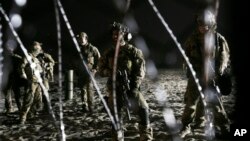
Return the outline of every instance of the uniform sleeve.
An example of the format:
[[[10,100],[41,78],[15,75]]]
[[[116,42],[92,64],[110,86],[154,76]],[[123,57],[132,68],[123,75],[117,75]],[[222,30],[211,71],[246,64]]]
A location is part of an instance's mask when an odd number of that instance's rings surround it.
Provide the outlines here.
[[[193,40],[192,42],[191,37],[190,37],[185,41],[184,46],[184,50],[186,55],[189,59],[191,62],[190,56],[191,58],[191,50],[192,46],[193,42],[192,44]],[[186,63],[184,59],[183,60],[183,67],[185,71],[186,69],[186,76],[189,77],[190,77],[191,72],[190,71],[187,65],[187,61]]]
[[[191,52],[197,48],[198,46],[198,49],[200,45],[199,44],[200,40],[199,42],[199,36],[200,36],[198,32],[198,31],[195,30],[193,33],[191,33],[185,42],[184,45],[185,54],[187,55],[187,58],[188,56],[191,62],[192,56]]]
[[[97,70],[99,60],[101,56],[100,53],[96,47],[94,49],[94,60],[93,69]]]
[[[51,55],[50,55],[46,53],[44,53],[45,58],[47,59],[50,64],[54,66],[55,62]]]
[[[22,58],[20,55],[16,54],[12,54],[12,57],[18,59],[16,60],[21,60]]]
[[[112,70],[113,69],[109,68],[109,57],[108,55],[110,54],[110,50],[109,49],[105,51],[103,55],[104,56],[101,56],[98,62],[98,65],[97,69],[98,67],[98,73],[101,74],[99,75],[103,77],[107,77],[111,76],[112,72]]]
[[[135,52],[135,58],[133,59],[134,63],[133,61],[133,67],[132,74],[131,74],[133,78],[131,78],[131,86],[137,88],[139,88],[141,84],[143,79],[145,76],[146,70],[145,66],[145,62],[143,54],[141,50],[136,49]]]
[[[27,78],[26,71],[25,73],[25,68],[28,63],[27,59],[25,58],[23,58],[21,65],[19,67],[18,72],[21,77],[26,78]]]
[[[219,63],[220,63],[219,68],[219,74],[223,74],[224,70],[228,67],[230,60],[230,52],[228,44],[226,40],[223,36],[219,37],[221,38],[221,42],[219,50],[220,54]]]

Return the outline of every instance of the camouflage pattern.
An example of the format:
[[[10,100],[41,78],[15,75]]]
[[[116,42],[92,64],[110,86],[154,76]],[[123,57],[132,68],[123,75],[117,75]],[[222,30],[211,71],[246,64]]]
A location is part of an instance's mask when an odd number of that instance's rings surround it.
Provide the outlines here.
[[[40,53],[37,57],[41,64],[41,66],[43,70],[42,76],[43,82],[44,85],[47,90],[48,90],[48,92],[50,87],[49,82],[53,82],[54,80],[54,74],[53,74],[55,62],[51,55],[47,53],[41,52],[43,53]],[[44,109],[47,113],[49,109],[48,107],[48,104],[44,94],[42,96],[43,106],[44,104]]]
[[[148,105],[141,92],[140,91],[140,86],[144,77],[145,77],[145,61],[142,52],[131,44],[126,43],[125,45],[121,45],[120,47],[117,64],[117,70],[126,70],[130,81],[130,90],[127,94],[132,106],[131,105],[131,110],[134,110],[139,115],[140,119],[140,127],[142,127],[140,133],[141,140],[152,140],[152,129],[150,126],[149,116]],[[102,77],[108,77],[108,80],[107,85],[109,94],[108,103],[109,107],[113,113],[113,105],[112,82],[112,76],[115,48],[113,47],[106,50],[100,60],[99,65],[99,69],[98,71]],[[122,85],[123,85],[120,80],[117,80],[116,86],[117,104],[119,105],[117,105],[119,116],[121,116],[121,111],[123,106],[125,106],[121,95],[123,93],[121,90]],[[116,138],[112,139],[116,140]],[[115,133],[115,131],[112,132]]]
[[[23,106],[22,106],[20,114],[20,118],[21,124],[24,124],[26,120],[28,112],[32,117],[34,115],[36,111],[40,110],[42,107],[42,96],[41,87],[38,81],[38,78],[35,76],[34,71],[35,70],[39,72],[41,75],[43,72],[43,70],[40,62],[37,58],[37,55],[40,53],[39,50],[32,50],[31,54],[30,52],[29,54],[33,63],[35,64],[35,69],[31,69],[31,68],[26,58],[23,59],[23,63],[21,64],[20,71],[22,77],[28,80],[28,87],[24,96]]]
[[[203,71],[201,66],[203,65],[202,54],[202,47],[204,43],[204,37],[201,35],[199,35],[198,30],[191,35],[191,37],[186,41],[185,46],[186,47],[185,50],[187,56],[188,56],[191,63],[199,78],[201,76]],[[212,58],[215,59],[215,67],[214,69],[216,74],[218,75],[223,73],[224,71],[228,66],[230,62],[229,61],[230,55],[229,48],[227,42],[223,36],[217,32],[215,32],[215,46],[213,52]],[[188,77],[192,76],[191,75],[190,72],[187,73]]]
[[[7,84],[6,88],[3,90],[3,92],[5,95],[5,106],[6,112],[5,113],[7,114],[13,112],[14,108],[13,109],[12,98],[12,91],[10,85],[11,84]]]
[[[83,110],[86,111],[88,110],[91,111],[93,110],[93,98],[92,85],[90,77],[87,73],[86,70],[81,70],[80,74],[78,78],[78,84],[81,90],[81,96],[83,104]],[[94,46],[92,44],[88,43],[87,45],[80,45],[81,47],[81,52],[88,68],[92,74],[94,76],[96,72],[99,58],[100,58],[100,54],[98,49]]]
[[[186,92],[184,97],[184,101],[185,105],[184,112],[182,117],[182,121],[184,128],[188,127],[193,121],[197,127],[204,127],[204,107],[202,103],[200,95],[194,80],[189,70],[187,73],[188,81]],[[203,89],[205,85],[202,78],[203,74],[203,56],[204,36],[197,31],[195,31],[188,39],[185,44],[185,49],[187,57],[188,56],[191,63],[193,67],[196,72],[196,75],[200,80],[201,85]],[[229,48],[227,42],[224,37],[220,34],[214,31],[214,35],[215,39],[214,49],[212,53],[212,58],[214,59],[215,63],[213,70],[215,71],[215,75],[209,79],[208,86],[210,88],[212,88],[216,96],[218,94],[215,90],[215,88],[212,82],[216,79],[216,76],[222,74],[229,64]],[[221,102],[221,98],[219,95],[216,101],[207,101],[209,106],[213,109],[214,115],[214,123],[216,128],[220,128],[221,132],[224,130],[228,130],[226,126],[229,122],[229,120],[223,112],[222,114],[222,108],[219,102]]]
[[[126,70],[128,74],[128,76],[130,80],[131,88],[139,88],[143,79],[145,76],[145,61],[143,57],[143,55],[141,51],[130,44],[124,44],[126,45],[120,47],[119,56],[118,54],[117,70]],[[104,77],[109,77],[111,80],[112,75],[113,65],[114,58],[115,48],[111,48],[104,52],[104,53],[100,60],[99,65],[99,71],[100,75]]]
[[[20,75],[18,75],[18,66],[20,66],[22,59],[22,58],[20,55],[12,53],[10,56],[11,63],[11,67],[9,71],[10,73],[8,77],[8,81],[7,85],[3,90],[4,95],[5,93],[5,103],[6,113],[9,113],[13,111],[12,98],[12,92],[14,95],[18,110],[20,111],[22,102],[21,97],[21,93],[20,88],[26,84],[26,83],[27,82],[20,78]]]
[[[54,80],[54,74],[53,74],[55,62],[51,55],[47,53],[40,53],[37,57],[41,64],[41,66],[43,70],[42,76],[45,87],[49,90],[49,82],[53,82]]]

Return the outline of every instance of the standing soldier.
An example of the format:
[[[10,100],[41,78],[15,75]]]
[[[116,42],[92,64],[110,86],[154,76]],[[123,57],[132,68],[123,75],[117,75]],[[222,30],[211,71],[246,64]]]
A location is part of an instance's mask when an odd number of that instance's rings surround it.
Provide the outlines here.
[[[119,23],[114,22],[111,30],[113,45],[116,46],[117,43],[119,47],[119,54],[117,60],[117,73],[126,72],[126,76],[129,80],[129,89],[127,93],[128,98],[132,109],[136,111],[140,118],[140,124],[139,128],[140,132],[140,141],[150,141],[153,139],[152,130],[149,119],[149,108],[147,103],[140,91],[140,86],[145,75],[145,61],[142,52],[138,49],[132,45],[128,43],[129,39],[131,36],[129,32],[127,27]],[[107,49],[104,53],[100,60],[99,65],[99,71],[100,75],[104,77],[108,77],[107,88],[109,92],[108,104],[114,116],[113,97],[112,89],[113,91],[112,82],[112,77],[114,64],[115,46]],[[119,79],[124,79],[124,76],[120,77],[117,77],[116,82],[116,97],[119,119],[121,119],[121,111],[122,107],[129,108],[127,104],[125,105],[123,94],[124,94],[124,89],[121,89],[126,85],[124,81]],[[118,140],[120,141],[118,136],[112,127],[112,138],[114,141]],[[117,76],[121,76],[118,73]],[[120,120],[120,124],[123,122]]]
[[[229,132],[227,125],[230,123],[223,109],[220,97],[216,91],[215,92],[214,81],[215,79],[224,73],[229,64],[229,48],[227,42],[223,36],[216,31],[216,25],[215,16],[209,11],[204,12],[196,17],[197,28],[193,34],[189,37],[185,44],[185,50],[188,57],[196,73],[196,75],[202,87],[202,91],[205,92],[205,89],[208,88],[213,91],[217,98],[213,101],[207,101],[208,105],[213,108],[214,123],[215,131],[221,134]],[[190,73],[189,69],[187,73],[188,81],[186,92],[184,96],[184,101],[185,105],[184,112],[182,117],[183,129],[181,136],[185,137],[186,135],[191,133],[191,124],[195,124],[192,127],[200,129],[204,129],[205,125],[204,108],[200,94],[197,87],[194,79]],[[208,34],[212,35],[214,42],[211,53],[211,56],[214,62],[210,62],[209,69],[214,71],[215,74],[209,78],[205,83],[204,66],[207,62],[204,61],[204,55],[208,55],[205,48],[206,44],[205,43],[206,38]]]
[[[85,61],[88,68],[92,74],[94,76],[97,70],[97,66],[99,58],[100,58],[100,54],[98,49],[90,43],[88,41],[88,36],[85,32],[81,32],[78,36],[77,34],[79,44],[81,48],[81,52],[83,56],[84,61]],[[78,84],[81,90],[82,106],[84,112],[88,111],[91,112],[93,111],[93,97],[91,81],[90,77],[86,70],[80,70],[79,73],[78,80]]]
[[[6,86],[3,91],[5,95],[5,104],[6,112],[7,114],[13,112],[12,97],[12,93],[14,93],[15,100],[17,105],[18,111],[20,111],[21,107],[21,93],[20,88],[25,85],[26,80],[25,82],[22,78],[21,80],[19,73],[18,75],[18,66],[19,68],[22,61],[22,57],[19,55],[15,53],[11,50],[7,50],[9,51],[7,52],[9,56],[8,55],[10,61],[10,65],[9,70],[10,74],[8,76],[8,81]]]
[[[29,64],[28,60],[25,57],[23,60],[23,64],[22,62],[20,70],[21,76],[22,78],[27,79],[28,83],[28,87],[24,97],[23,105],[21,109],[20,116],[20,123],[23,124],[25,123],[27,116],[28,112],[31,119],[32,118],[37,110],[40,110],[42,107],[42,98],[41,87],[39,83],[39,81],[35,74],[37,71],[41,75],[43,70],[42,69],[40,61],[37,58],[37,57],[41,52],[42,48],[41,47],[41,43],[35,41],[33,44],[31,51],[29,54],[29,55],[31,58],[33,64]]]
[[[43,83],[45,87],[47,90],[48,92],[49,90],[49,82],[53,82],[54,80],[54,75],[53,73],[55,62],[51,55],[42,51],[41,52],[37,57],[41,64],[43,71],[42,75]],[[47,100],[46,101],[45,95],[42,95],[43,99],[44,109],[45,112],[49,112]]]

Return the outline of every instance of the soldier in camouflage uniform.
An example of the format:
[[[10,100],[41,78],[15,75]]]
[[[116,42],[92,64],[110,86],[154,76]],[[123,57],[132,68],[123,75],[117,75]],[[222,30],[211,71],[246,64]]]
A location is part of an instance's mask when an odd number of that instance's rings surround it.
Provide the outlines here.
[[[108,77],[107,88],[109,92],[108,104],[110,109],[114,113],[113,101],[112,84],[112,78],[115,49],[115,45],[117,44],[118,40],[118,36],[121,35],[120,42],[118,43],[119,47],[119,52],[117,64],[117,70],[123,71],[125,70],[130,81],[129,85],[130,89],[127,94],[131,103],[131,109],[135,110],[138,114],[140,118],[140,123],[139,127],[140,133],[140,141],[150,141],[153,139],[152,130],[149,119],[149,108],[147,103],[140,91],[140,86],[145,75],[145,61],[142,52],[134,46],[128,43],[129,32],[127,27],[119,23],[115,22],[112,26],[111,32],[112,36],[113,44],[114,46],[106,50],[100,60],[99,65],[99,72],[102,77]],[[121,110],[124,105],[124,102],[122,96],[123,93],[121,89],[126,84],[120,83],[121,81],[117,77],[116,84],[116,90],[117,104],[118,114],[121,120]],[[113,127],[112,134],[112,140],[119,140],[116,133]]]
[[[41,52],[37,57],[41,64],[43,71],[42,75],[43,83],[46,89],[49,91],[50,85],[49,87],[49,82],[53,82],[54,81],[54,77],[53,73],[55,62],[51,55],[47,53],[46,53],[43,51],[41,51]],[[42,95],[43,99],[42,97],[43,101],[42,99],[44,106],[44,111],[47,112],[48,112],[49,108],[48,110],[48,105],[47,101],[45,97],[45,95]]]
[[[81,32],[78,36],[77,34],[79,44],[81,48],[81,52],[83,56],[84,61],[85,61],[88,68],[94,77],[97,70],[97,67],[100,56],[99,50],[94,46],[90,43],[88,41],[88,36],[85,32]],[[78,86],[79,86],[81,90],[82,106],[84,112],[89,111],[89,112],[93,112],[93,98],[92,85],[90,77],[86,70],[81,70],[77,72],[79,73],[78,80]]]
[[[20,75],[18,75],[18,68],[20,65],[22,61],[22,57],[19,55],[10,50],[7,50],[10,52],[7,52],[8,54],[9,59],[11,64],[10,65],[9,71],[10,73],[8,76],[8,81],[6,86],[3,90],[3,91],[5,95],[5,104],[6,112],[7,114],[13,112],[12,97],[12,92],[14,95],[17,106],[19,112],[21,108],[21,101],[22,103],[21,97],[21,93],[20,88],[26,84],[26,83],[27,82],[20,78]]]
[[[229,48],[227,42],[223,36],[216,31],[216,23],[214,15],[209,11],[206,13],[197,15],[196,20],[197,24],[197,28],[191,36],[187,40],[185,44],[185,51],[196,73],[196,75],[202,87],[202,91],[204,92],[204,87],[209,88],[214,90],[215,94],[218,94],[215,89],[214,82],[219,75],[222,75],[229,64]],[[184,100],[185,106],[183,115],[182,117],[183,129],[181,137],[185,137],[186,135],[191,133],[191,125],[195,128],[204,128],[205,125],[204,108],[198,89],[189,69],[187,72],[188,82],[185,95],[184,96]],[[222,105],[220,105],[221,101],[219,94],[216,101],[207,101],[208,105],[212,107],[213,111],[214,119],[215,130],[220,134],[227,133],[228,129],[227,125],[229,124],[229,120],[226,115],[226,114],[222,112]],[[214,35],[214,42],[212,54],[212,58],[214,61],[214,67],[212,67],[212,61],[210,66],[214,73],[214,76],[210,77],[206,85],[204,79],[204,62],[203,58],[205,45],[204,43],[206,34],[211,34]]]
[[[33,44],[31,51],[29,54],[31,58],[31,60],[34,64],[34,68],[31,68],[31,66],[26,58],[24,58],[20,68],[21,77],[28,80],[28,87],[25,94],[22,109],[21,107],[20,118],[20,123],[23,124],[25,123],[27,116],[28,112],[31,119],[32,118],[36,112],[42,108],[42,97],[41,86],[40,86],[38,78],[35,75],[35,71],[37,71],[41,75],[43,71],[41,65],[41,64],[37,57],[41,52],[42,48],[41,47],[41,43],[35,41]]]

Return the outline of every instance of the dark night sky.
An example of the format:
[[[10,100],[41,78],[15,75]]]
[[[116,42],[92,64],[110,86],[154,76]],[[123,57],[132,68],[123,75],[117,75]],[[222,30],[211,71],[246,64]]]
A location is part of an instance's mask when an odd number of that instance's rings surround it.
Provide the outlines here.
[[[248,55],[248,40],[244,34],[247,32],[245,27],[249,27],[249,22],[246,22],[246,15],[250,12],[243,8],[246,4],[241,1],[220,0],[220,5],[218,19],[218,31],[224,35],[228,42],[231,50],[233,68],[235,72],[238,92],[237,93],[237,102],[235,118],[237,122],[236,122],[235,126],[239,128],[249,128],[246,123],[250,119],[245,116],[242,116],[242,109],[249,106],[246,101],[243,100],[245,96],[245,91],[249,91],[244,80],[249,80],[249,69],[245,68],[246,59]],[[110,45],[109,29],[110,25],[113,21],[119,21],[122,19],[123,15],[116,9],[112,0],[61,0],[72,27],[75,34],[81,31],[87,32],[89,36],[90,42],[97,46],[101,52]],[[153,60],[158,67],[165,67],[169,68],[174,67],[181,67],[181,56],[169,35],[153,11],[147,0],[132,0],[131,6],[129,10],[129,13],[133,14],[139,27],[139,31],[135,34],[144,38],[150,51],[149,57]],[[23,23],[22,27],[18,29],[18,33],[25,46],[29,48],[30,44],[35,40],[43,42],[44,50],[52,54],[57,61],[56,29],[54,9],[53,0],[26,0],[28,1],[25,7],[20,10],[23,19]],[[192,31],[194,27],[194,14],[197,7],[201,4],[200,0],[154,0],[157,7],[182,45],[187,37]],[[77,60],[76,50],[67,30],[64,22],[62,22],[62,34],[63,38],[62,42],[63,46],[63,59],[67,64],[73,60]],[[1,0],[3,8],[9,12],[14,5],[13,0]],[[177,57],[177,61],[171,64],[166,61],[169,53]],[[6,33],[4,39],[8,38]],[[3,26],[5,31],[7,26]]]
[[[63,0],[61,1],[73,30],[75,34],[79,33],[81,31],[85,31],[89,36],[90,42],[99,48],[101,52],[106,48],[110,46],[110,40],[109,32],[110,24],[114,21],[120,21],[123,19],[123,15],[115,6],[114,2],[111,0]],[[157,17],[147,0],[132,0],[128,13],[133,15],[140,29],[133,35],[142,37],[146,42],[150,52],[149,56],[155,63],[159,67],[165,67],[169,68],[174,67],[181,67],[181,56],[172,40],[162,24]],[[50,53],[57,58],[57,45],[55,15],[53,0],[27,0],[27,5],[19,10],[23,20],[23,26],[17,30],[25,46],[29,48],[33,40],[43,42],[44,50]],[[194,27],[194,15],[197,8],[203,3],[198,0],[154,0],[154,2],[174,33],[177,37],[179,42],[182,44],[190,33],[191,33]],[[221,0],[218,18],[218,31],[222,33],[228,40],[229,44],[232,37],[231,10],[231,3],[226,0]],[[68,60],[68,56],[78,56],[71,38],[70,37],[64,22],[61,17],[63,51],[64,55],[64,62],[72,62],[72,60]],[[15,7],[14,0],[12,2],[8,2],[8,4],[3,4],[3,8],[9,9]],[[176,61],[170,61],[169,57]],[[9,12],[11,10],[5,10]]]

